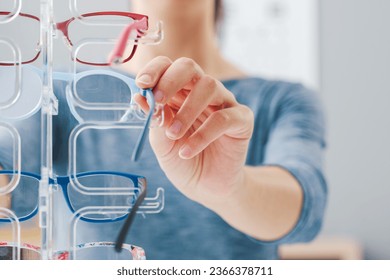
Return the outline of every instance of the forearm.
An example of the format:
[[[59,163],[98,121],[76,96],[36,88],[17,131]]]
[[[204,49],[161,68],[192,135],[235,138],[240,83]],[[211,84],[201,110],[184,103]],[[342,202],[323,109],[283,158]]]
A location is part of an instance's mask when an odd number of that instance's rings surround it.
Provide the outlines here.
[[[271,241],[280,238],[289,232],[294,226],[299,218],[302,206],[303,198],[302,188],[292,175],[284,169],[275,166],[253,167],[246,166],[243,170],[243,179],[242,187],[235,193],[224,203],[217,206],[214,210],[227,222],[235,228],[255,238],[266,241]]]

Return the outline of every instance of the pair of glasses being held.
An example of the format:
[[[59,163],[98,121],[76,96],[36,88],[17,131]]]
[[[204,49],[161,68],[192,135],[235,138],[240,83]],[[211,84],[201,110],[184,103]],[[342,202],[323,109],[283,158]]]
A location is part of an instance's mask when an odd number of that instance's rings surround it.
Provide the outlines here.
[[[115,125],[126,125],[135,124],[142,129],[138,140],[132,155],[132,160],[135,161],[139,158],[150,127],[162,124],[164,121],[164,116],[160,106],[155,104],[154,95],[151,89],[139,89],[136,85],[134,79],[122,73],[116,71],[104,69],[93,69],[75,73],[57,72],[53,72],[53,79],[55,80],[67,82],[66,91],[66,97],[69,108],[72,114],[79,124],[92,123],[97,123],[102,126],[105,123],[115,123]],[[1,110],[0,116],[6,119],[25,119],[30,117],[36,113],[41,107],[42,98],[41,94],[42,90],[41,83],[44,74],[41,69],[32,65],[23,65],[22,70],[22,87],[30,91],[22,91],[14,104],[5,109]],[[134,95],[140,93],[146,100],[150,108],[149,112],[144,112],[134,100]],[[6,71],[0,77],[3,82],[11,81],[15,78],[10,71]],[[14,91],[11,87],[6,88],[3,92],[5,99],[12,99]],[[117,89],[113,91],[113,86]]]

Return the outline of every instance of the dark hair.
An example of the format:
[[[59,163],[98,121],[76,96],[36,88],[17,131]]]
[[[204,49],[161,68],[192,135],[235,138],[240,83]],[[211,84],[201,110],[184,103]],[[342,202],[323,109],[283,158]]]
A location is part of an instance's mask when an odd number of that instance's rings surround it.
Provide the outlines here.
[[[215,0],[215,13],[214,18],[215,16],[215,21],[216,25],[219,25],[223,17],[223,1],[221,0]]]

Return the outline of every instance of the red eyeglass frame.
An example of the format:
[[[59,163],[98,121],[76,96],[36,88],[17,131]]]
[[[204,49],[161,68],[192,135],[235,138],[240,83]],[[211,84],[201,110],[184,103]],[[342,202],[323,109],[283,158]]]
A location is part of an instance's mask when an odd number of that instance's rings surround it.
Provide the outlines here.
[[[126,26],[124,30],[129,33],[132,30],[137,30],[137,38],[135,39],[135,43],[131,52],[129,56],[124,60],[120,62],[123,63],[128,62],[134,55],[136,51],[137,47],[137,42],[148,28],[148,16],[140,14],[126,12],[114,11],[109,11],[105,12],[96,12],[83,14],[78,18],[84,18],[98,16],[119,16],[131,18],[136,21]],[[68,30],[69,32],[69,24],[77,18],[73,17],[69,19],[62,22],[56,23],[56,29],[62,32],[65,38],[72,48],[73,44],[69,37]],[[110,57],[109,62],[105,63],[95,63],[83,61],[76,58],[76,61],[83,64],[95,66],[109,66],[112,62]],[[40,21],[39,17],[29,14],[23,13],[19,13],[19,16],[27,17],[35,20]],[[26,64],[34,62],[40,55],[41,51],[39,50],[34,58],[27,61],[23,61],[22,64]],[[0,62],[0,66],[12,66],[16,63],[4,63]],[[11,12],[0,11],[0,15],[9,15]],[[122,38],[123,34],[119,37]],[[128,37],[127,35],[126,41]]]

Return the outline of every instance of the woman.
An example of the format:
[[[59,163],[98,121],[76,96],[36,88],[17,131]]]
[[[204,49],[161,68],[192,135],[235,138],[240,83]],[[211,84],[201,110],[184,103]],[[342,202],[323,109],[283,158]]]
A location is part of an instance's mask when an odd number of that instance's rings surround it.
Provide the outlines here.
[[[166,0],[162,1],[146,0],[132,0],[132,11],[148,15],[151,20],[161,19],[164,23],[165,39],[159,46],[140,46],[136,55],[125,67],[131,73],[137,73],[136,83],[142,88],[153,88],[156,101],[165,105],[165,112],[169,119],[162,128],[152,128],[150,134],[150,142],[161,168],[175,187],[187,197],[211,210],[210,216],[217,215],[237,231],[212,237],[224,240],[224,242],[213,242],[205,230],[198,232],[196,240],[182,240],[186,242],[206,242],[218,247],[214,248],[218,253],[210,254],[206,251],[188,252],[193,258],[276,258],[276,243],[311,240],[319,230],[325,204],[326,190],[320,163],[324,144],[323,120],[313,94],[298,85],[269,81],[247,76],[223,58],[218,47],[216,37],[216,18],[220,14],[221,1],[201,0]],[[245,244],[238,244],[246,235],[250,237]],[[207,223],[209,218],[204,216],[200,223]],[[235,249],[222,247],[232,245]],[[248,249],[255,246],[255,252]]]
[[[314,94],[300,85],[248,76],[222,57],[216,40],[217,18],[221,11],[220,0],[132,0],[132,11],[150,16],[150,21],[163,20],[165,40],[158,46],[139,46],[135,57],[123,67],[130,75],[134,75],[140,88],[153,88],[156,101],[164,106],[165,121],[163,126],[150,129],[150,145],[146,145],[138,163],[124,161],[122,156],[129,152],[128,139],[123,135],[115,139],[109,136],[99,137],[91,133],[77,143],[78,153],[77,163],[80,170],[86,170],[98,163],[101,169],[123,171],[146,176],[151,195],[156,187],[165,187],[165,209],[158,214],[136,219],[126,242],[144,247],[148,259],[276,259],[278,244],[309,241],[315,237],[320,228],[326,201],[326,184],[322,174],[321,162],[324,145],[324,125],[320,107]],[[53,162],[56,175],[68,175],[68,136],[77,123],[66,104],[66,82],[56,81],[54,91],[59,100],[59,114],[54,119]],[[39,129],[31,129],[40,126],[38,122],[20,128],[24,144],[22,158],[24,171],[39,172],[39,162],[29,159],[39,157]],[[80,242],[115,240],[121,223],[87,224],[73,232],[80,233]],[[7,169],[12,168],[3,155],[0,164]],[[139,95],[136,100],[147,109],[144,101]],[[64,213],[54,221],[66,221]],[[108,89],[117,86],[103,83]],[[91,81],[92,90],[98,81]]]

